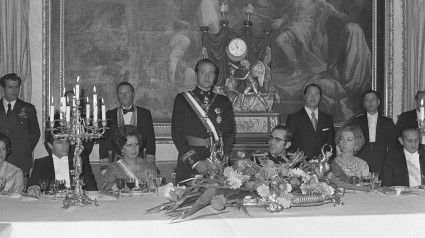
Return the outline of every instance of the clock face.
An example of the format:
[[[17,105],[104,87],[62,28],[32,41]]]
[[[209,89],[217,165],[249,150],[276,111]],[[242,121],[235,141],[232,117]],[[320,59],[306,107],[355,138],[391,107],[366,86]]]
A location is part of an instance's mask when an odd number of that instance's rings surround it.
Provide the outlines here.
[[[247,47],[246,42],[239,38],[234,38],[236,39],[231,40],[228,46],[229,53],[233,56],[235,57],[239,57],[247,53]]]

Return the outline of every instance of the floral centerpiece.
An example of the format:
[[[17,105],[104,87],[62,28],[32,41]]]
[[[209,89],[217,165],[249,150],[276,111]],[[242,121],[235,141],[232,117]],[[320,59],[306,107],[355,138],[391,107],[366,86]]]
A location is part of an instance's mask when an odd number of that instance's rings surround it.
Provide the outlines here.
[[[333,182],[326,159],[321,155],[318,159],[307,161],[303,160],[297,164],[276,164],[270,160],[263,162],[261,166],[250,160],[246,159],[237,160],[233,166],[220,169],[210,178],[193,179],[191,186],[174,186],[170,183],[161,187],[160,192],[170,201],[146,211],[150,213],[163,211],[174,219],[188,217],[206,206],[211,204],[214,209],[220,211],[228,207],[236,207],[248,215],[247,206],[264,206],[270,212],[278,212],[293,206],[321,205],[328,202],[342,205],[339,190]],[[298,158],[303,154],[298,152]]]

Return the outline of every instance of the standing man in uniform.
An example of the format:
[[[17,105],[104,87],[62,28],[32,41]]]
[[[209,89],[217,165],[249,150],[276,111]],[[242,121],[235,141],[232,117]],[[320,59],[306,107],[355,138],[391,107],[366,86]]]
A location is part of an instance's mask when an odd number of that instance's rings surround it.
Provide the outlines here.
[[[176,181],[179,182],[191,177],[195,174],[206,174],[211,168],[211,161],[208,160],[211,154],[210,149],[211,142],[219,142],[222,136],[223,152],[225,156],[230,153],[234,135],[234,118],[232,104],[227,97],[213,92],[213,87],[217,80],[219,73],[218,67],[210,59],[202,59],[195,65],[195,71],[197,75],[197,85],[194,90],[177,94],[175,99],[172,117],[172,139],[179,152],[176,171]]]
[[[327,144],[331,146],[335,152],[334,126],[332,117],[318,110],[318,108],[322,95],[322,90],[317,84],[311,84],[305,87],[304,94],[305,106],[297,112],[289,115],[285,124],[289,127],[293,134],[293,145],[292,149],[299,149],[304,152],[308,160],[312,159],[312,158],[321,154],[321,149],[323,145]]]
[[[99,153],[102,173],[105,172],[109,164],[113,162],[121,156],[121,151],[117,151],[117,148],[113,145],[114,137],[117,128],[123,125],[132,125],[136,127],[142,135],[146,143],[146,156],[143,156],[143,151],[140,151],[140,155],[154,164],[155,162],[155,153],[156,149],[154,128],[153,127],[153,122],[150,110],[134,105],[133,103],[135,95],[134,87],[129,82],[120,82],[116,89],[118,99],[120,106],[112,110],[108,110],[106,114],[108,131],[99,145]]]
[[[384,163],[389,149],[396,145],[395,143],[396,139],[395,134],[395,126],[393,120],[385,116],[379,115],[378,108],[380,104],[380,97],[379,93],[373,90],[368,90],[363,95],[363,104],[367,112],[366,114],[360,114],[353,119],[353,122],[360,126],[365,137],[366,143],[360,150],[357,156],[368,163],[370,172],[378,172],[382,175],[384,171]]]
[[[2,87],[4,95],[0,108],[0,132],[7,136],[11,141],[11,153],[8,157],[8,162],[20,168],[25,173],[29,174],[30,170],[33,166],[33,155],[32,153],[40,137],[40,130],[35,107],[31,104],[18,99],[20,87],[22,81],[20,77],[13,73],[2,76],[4,77],[0,78],[0,86]]]

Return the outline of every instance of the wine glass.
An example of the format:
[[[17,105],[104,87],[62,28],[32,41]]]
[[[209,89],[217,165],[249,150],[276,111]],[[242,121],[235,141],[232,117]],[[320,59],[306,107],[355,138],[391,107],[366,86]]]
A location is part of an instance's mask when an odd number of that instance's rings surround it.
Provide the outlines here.
[[[63,179],[59,180],[56,180],[55,182],[57,186],[58,192],[59,190],[60,195],[59,199],[62,199],[62,192],[66,190],[66,181]]]
[[[119,193],[118,197],[121,197],[121,193],[123,188],[124,188],[126,184],[126,180],[123,178],[116,178],[115,182],[118,189],[119,189]]]
[[[162,182],[162,178],[160,177],[155,178],[153,179],[156,190],[156,194],[158,197],[159,193],[158,195],[158,189],[160,186]]]
[[[132,195],[132,191],[135,187],[136,183],[136,179],[132,178],[128,178],[130,179],[126,179],[126,184],[128,188],[130,191],[130,197],[134,196]]]
[[[48,188],[49,188],[49,184],[50,182],[49,180],[41,179],[39,182],[41,192],[42,192],[44,199],[46,198],[46,194],[45,193]]]
[[[176,173],[174,172],[172,172],[171,177],[172,175],[173,185],[174,186],[176,186]]]
[[[3,191],[6,186],[6,181],[7,183],[6,177],[0,177],[0,193]]]
[[[56,196],[58,189],[58,183],[57,185],[56,181],[52,182],[50,184],[50,189],[53,195],[52,201],[53,200],[57,200]]]

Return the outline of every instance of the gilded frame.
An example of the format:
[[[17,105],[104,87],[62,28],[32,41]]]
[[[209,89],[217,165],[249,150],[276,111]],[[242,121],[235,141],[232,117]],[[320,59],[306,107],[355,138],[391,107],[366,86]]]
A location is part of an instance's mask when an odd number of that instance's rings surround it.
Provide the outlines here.
[[[43,10],[43,61],[42,65],[43,71],[43,119],[48,118],[48,105],[50,105],[51,95],[59,95],[63,91],[64,83],[64,70],[65,66],[64,57],[64,42],[65,36],[64,32],[65,0],[42,0]],[[385,1],[385,41],[383,61],[384,82],[380,91],[377,81],[377,27],[377,0],[373,0],[373,5],[374,9],[372,18],[373,24],[373,33],[372,40],[373,44],[372,51],[372,88],[383,93],[383,114],[389,117],[393,117],[393,89],[394,61],[393,57],[394,53],[394,5],[393,1]],[[157,139],[157,143],[172,143],[170,130],[172,126],[167,122],[165,123],[154,123]],[[52,22],[59,22],[59,29],[53,27]],[[403,52],[407,49],[405,44]],[[55,63],[57,67],[52,67]],[[403,69],[407,66],[403,64]],[[54,102],[58,102],[57,97]]]

